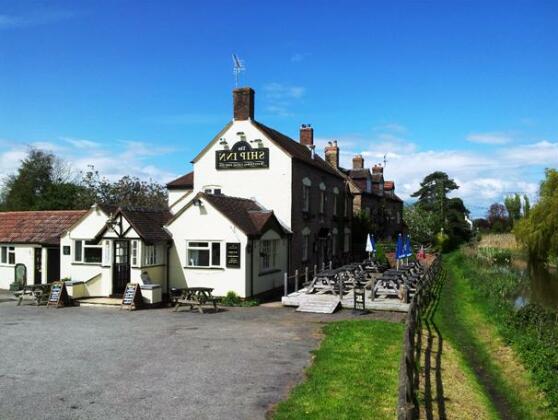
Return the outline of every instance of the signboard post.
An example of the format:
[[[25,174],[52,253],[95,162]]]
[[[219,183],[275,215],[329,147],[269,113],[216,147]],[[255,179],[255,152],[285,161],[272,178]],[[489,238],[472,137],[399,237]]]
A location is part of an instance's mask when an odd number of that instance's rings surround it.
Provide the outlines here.
[[[241,243],[226,243],[226,268],[241,268]]]
[[[67,291],[65,285],[63,281],[52,282],[49,297],[47,303],[47,307],[54,306],[58,308],[67,305],[69,301]]]
[[[128,283],[126,286],[123,297],[120,309],[125,307],[129,310],[134,310],[142,306],[143,300],[141,293],[141,290],[138,283]]]

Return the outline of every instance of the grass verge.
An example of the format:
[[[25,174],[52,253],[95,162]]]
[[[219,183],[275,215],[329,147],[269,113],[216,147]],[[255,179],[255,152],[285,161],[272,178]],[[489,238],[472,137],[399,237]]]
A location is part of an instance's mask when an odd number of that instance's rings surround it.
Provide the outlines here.
[[[325,337],[319,349],[315,351],[313,364],[306,371],[306,380],[292,390],[287,400],[278,404],[274,414],[274,419],[297,419],[301,418],[316,419],[395,419],[398,393],[398,375],[404,325],[382,321],[360,320],[335,322],[324,327]]]
[[[469,258],[458,251],[446,256],[444,265],[448,270],[448,279],[442,293],[439,311],[435,318],[439,325],[442,336],[456,349],[460,352],[464,361],[473,372],[500,416],[504,418],[554,418],[548,401],[536,385],[531,374],[527,370],[509,344],[509,338],[501,335],[505,324],[504,307],[489,294],[483,293],[488,289],[493,290],[509,286],[509,278],[502,279],[502,285],[498,284],[497,273],[492,273],[488,276]]]

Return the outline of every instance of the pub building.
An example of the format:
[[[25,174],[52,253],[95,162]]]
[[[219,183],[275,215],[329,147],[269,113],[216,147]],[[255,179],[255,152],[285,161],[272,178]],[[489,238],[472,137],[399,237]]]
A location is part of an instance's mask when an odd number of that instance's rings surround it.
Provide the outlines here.
[[[114,208],[96,204],[60,235],[60,277],[65,278],[69,294],[76,298],[121,296],[127,283],[139,283],[145,302],[157,304],[175,287],[212,287],[217,297],[233,291],[242,297],[257,296],[282,286],[284,273],[348,260],[351,256],[351,225],[354,197],[358,202],[359,210],[365,210],[376,217],[379,226],[385,223],[378,206],[385,210],[383,174],[381,178],[382,195],[374,189],[374,171],[358,167],[359,171],[345,170],[339,166],[339,145],[334,141],[325,148],[325,160],[315,151],[313,127],[306,125],[300,126],[300,137],[297,141],[255,120],[255,91],[248,87],[233,90],[233,117],[192,160],[193,171],[167,184],[168,192],[168,210]],[[371,179],[369,186],[361,184],[356,172]],[[394,191],[388,196],[397,201]]]

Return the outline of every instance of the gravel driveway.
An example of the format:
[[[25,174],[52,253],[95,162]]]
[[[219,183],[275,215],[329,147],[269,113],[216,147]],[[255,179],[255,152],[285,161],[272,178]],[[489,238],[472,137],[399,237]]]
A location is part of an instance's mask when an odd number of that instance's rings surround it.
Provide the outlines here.
[[[131,312],[110,308],[51,308],[27,306],[17,307],[14,302],[0,303],[0,418],[5,419],[116,419],[138,418],[169,419],[250,419],[263,418],[270,407],[286,396],[291,386],[302,379],[303,370],[311,361],[310,351],[317,347],[322,322],[351,317],[351,311],[342,311],[334,315],[300,314],[291,309],[274,306],[228,309],[217,314],[175,313],[167,309],[142,310]],[[373,316],[398,321],[401,314],[380,314]]]

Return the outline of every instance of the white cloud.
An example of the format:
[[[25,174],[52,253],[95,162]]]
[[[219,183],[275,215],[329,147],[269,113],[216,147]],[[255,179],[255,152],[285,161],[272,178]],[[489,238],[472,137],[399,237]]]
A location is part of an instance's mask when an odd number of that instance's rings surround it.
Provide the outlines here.
[[[95,149],[99,147],[100,147],[100,143],[84,139],[80,139],[68,137],[61,137],[61,141],[62,140],[68,143],[77,148],[82,149]]]
[[[49,24],[68,19],[76,16],[76,12],[59,10],[60,11],[50,10],[43,10],[24,16],[20,16],[0,14],[0,30],[5,29],[21,28]]]
[[[488,132],[484,133],[474,133],[470,134],[465,138],[470,142],[482,144],[501,145],[506,144],[512,141],[512,137],[510,134],[498,132]]]
[[[273,82],[263,86],[264,97],[266,104],[265,109],[271,113],[280,116],[288,116],[292,115],[290,111],[291,106],[302,99],[306,92],[305,87]]]

